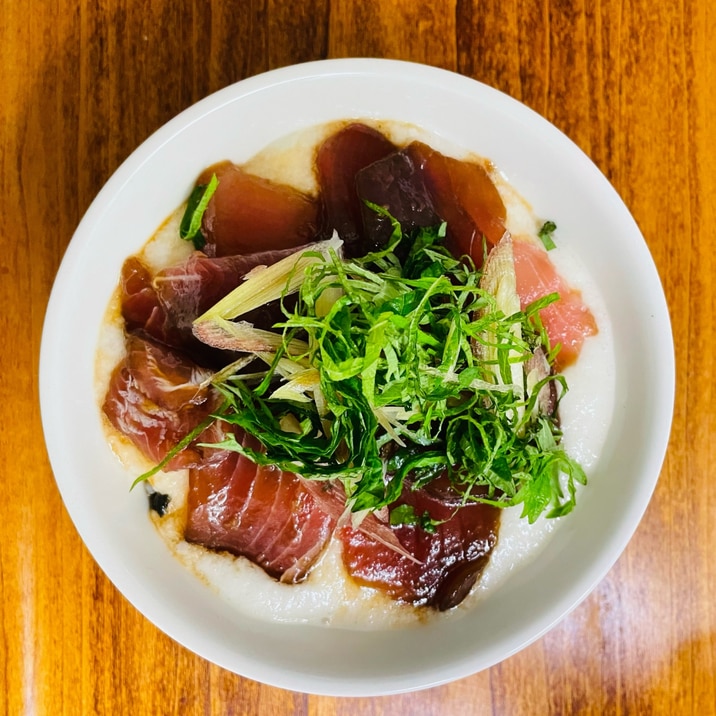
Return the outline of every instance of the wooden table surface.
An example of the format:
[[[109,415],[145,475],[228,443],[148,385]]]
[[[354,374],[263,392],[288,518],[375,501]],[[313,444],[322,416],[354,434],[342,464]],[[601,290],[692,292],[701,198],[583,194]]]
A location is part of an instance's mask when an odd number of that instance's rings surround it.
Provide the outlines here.
[[[0,260],[0,712],[11,714],[482,714],[707,714],[716,710],[716,520],[714,366],[714,228],[716,224],[716,6],[709,0],[354,0],[193,0],[118,0],[28,3],[6,0],[0,10],[0,209],[2,245]],[[578,609],[537,643],[492,669],[443,687],[411,694],[371,699],[340,699],[296,694],[246,680],[205,662],[164,636],[126,602],[90,558],[62,505],[42,442],[37,377],[42,322],[53,278],[76,225],[103,183],[138,144],[176,113],[213,91],[264,70],[308,60],[345,56],[392,57],[437,65],[479,79],[526,103],[561,128],[586,151],[616,187],[639,223],[662,277],[673,321],[678,379],[672,438],[656,494],[629,547],[607,577]]]

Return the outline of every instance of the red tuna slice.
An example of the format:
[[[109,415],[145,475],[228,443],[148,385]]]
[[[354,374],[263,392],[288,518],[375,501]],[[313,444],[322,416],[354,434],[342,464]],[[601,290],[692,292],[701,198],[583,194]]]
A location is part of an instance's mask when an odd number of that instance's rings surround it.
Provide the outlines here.
[[[292,248],[213,258],[207,256],[201,252],[195,252],[181,265],[162,270],[154,278],[152,282],[161,305],[172,324],[182,331],[191,332],[192,322],[239,285],[250,271],[259,266],[268,266],[296,252],[297,248]],[[242,316],[242,320],[246,320],[261,328],[270,328],[276,322],[285,318],[280,310],[274,312],[258,311]],[[270,313],[270,318],[263,316]]]
[[[498,190],[485,167],[480,163],[460,160],[446,156],[422,143],[413,141],[405,150],[416,166],[420,167],[427,188],[431,196],[436,212],[447,224],[447,234],[446,245],[456,257],[469,255],[479,268],[483,263],[483,235],[489,245],[496,245],[505,233],[506,210]]]
[[[223,162],[206,169],[196,182],[204,185],[215,173],[219,182],[215,192],[208,204],[202,220],[202,231],[207,241],[207,250],[218,256],[253,253],[258,249],[266,251],[300,246],[312,240],[317,235],[319,206],[317,201],[292,187],[250,174],[240,167],[229,162]]]
[[[329,542],[335,526],[335,519],[324,511],[300,477],[273,467],[261,467],[237,452],[223,451],[190,472],[188,499],[188,514],[185,537],[188,542],[246,557],[274,578],[287,583],[296,583],[305,579]],[[260,444],[253,438],[244,435],[243,444],[258,449]]]
[[[150,272],[137,257],[133,256],[124,261],[120,278],[122,315],[127,325],[131,328],[143,326],[150,321],[153,313],[160,308],[156,294],[152,286]]]
[[[540,316],[552,346],[562,345],[556,359],[556,369],[561,370],[576,361],[586,338],[597,333],[598,329],[594,316],[582,300],[580,291],[571,288],[558,273],[546,250],[531,240],[517,239],[512,241],[516,278],[516,285],[522,309],[543,296],[556,292],[560,295],[560,299],[540,311]]]
[[[265,251],[244,255],[211,258],[197,251],[179,265],[164,269],[153,276],[136,256],[126,260],[122,270],[121,283],[121,305],[127,331],[141,333],[169,346],[177,348],[202,365],[220,367],[231,361],[232,356],[225,352],[215,350],[198,341],[192,333],[192,322],[237,286],[248,272],[258,266],[268,266],[294,252],[295,247],[283,250]],[[284,317],[276,301],[245,315],[244,319],[261,328],[269,328]]]
[[[362,204],[356,191],[356,176],[360,170],[396,151],[396,147],[379,131],[359,123],[351,123],[325,140],[319,148],[316,160],[317,173],[329,231],[336,230],[345,244],[346,254],[351,257],[359,256],[368,252],[369,248],[365,246],[362,219]]]
[[[216,352],[198,341],[193,335],[190,326],[179,325],[171,306],[164,302],[155,287],[154,280],[149,270],[138,257],[134,256],[127,259],[123,264],[120,281],[120,290],[121,312],[125,322],[125,330],[131,334],[139,334],[157,341],[167,346],[180,349],[193,359],[204,365],[211,365],[224,358],[216,356]]]
[[[103,406],[103,411],[113,426],[136,446],[144,456],[153,462],[159,462],[194,429],[219,407],[220,399],[216,392],[201,384],[208,374],[194,363],[173,353],[166,348],[131,335],[127,340],[127,355],[113,372]],[[178,469],[198,463],[201,459],[198,450],[190,446],[174,456],[168,465],[169,469]]]
[[[352,515],[346,510],[346,497],[344,487],[339,480],[328,481],[306,480],[303,485],[311,492],[323,511],[331,515],[335,519],[337,526],[347,525]],[[398,540],[395,532],[376,512],[370,512],[363,517],[357,529],[368,537],[399,553],[409,555]]]
[[[413,604],[434,606],[443,611],[459,604],[466,596],[483,570],[496,543],[499,520],[499,508],[473,503],[460,507],[457,495],[446,484],[446,479],[442,478],[426,488],[416,491],[406,488],[397,504],[411,505],[419,516],[428,512],[433,519],[446,521],[432,535],[416,525],[395,526],[391,528],[403,548],[419,561],[414,561],[358,529],[345,527],[338,532],[343,544],[343,559],[348,572],[358,583],[379,589],[396,599]]]
[[[399,221],[404,232],[420,227],[436,226],[441,221],[435,211],[432,200],[425,185],[422,169],[406,151],[401,150],[375,162],[358,172],[356,179],[356,190],[362,202],[363,224],[368,245],[371,250],[383,247],[388,241],[392,233],[392,225],[388,218],[377,213],[363,202],[367,201],[385,208],[391,216]]]

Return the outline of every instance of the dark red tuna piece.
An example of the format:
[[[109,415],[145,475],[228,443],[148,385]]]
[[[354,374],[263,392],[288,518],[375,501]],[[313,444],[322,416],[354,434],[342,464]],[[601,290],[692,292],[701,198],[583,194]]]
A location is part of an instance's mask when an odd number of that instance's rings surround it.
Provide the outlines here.
[[[262,568],[272,577],[286,583],[300,582],[307,576],[329,542],[335,526],[335,519],[321,508],[319,502],[298,476],[270,467],[260,467],[237,452],[221,451],[201,465],[193,468],[190,472],[185,540],[208,548],[227,551],[238,556],[244,556]],[[243,444],[259,450],[259,441],[244,435]]]
[[[388,218],[376,212],[365,204],[365,200],[385,208],[391,216],[399,221],[404,232],[420,227],[434,226],[440,223],[440,218],[435,211],[432,199],[425,185],[422,167],[414,162],[410,154],[402,150],[382,159],[361,170],[356,177],[356,188],[359,197],[362,201],[363,223],[370,251],[386,245],[392,233],[392,226]]]
[[[131,332],[141,330],[153,338],[169,345],[181,345],[181,337],[169,320],[165,308],[161,303],[152,282],[152,276],[149,270],[138,257],[132,256],[125,261],[122,268],[120,279],[120,292],[121,312],[125,322],[126,331]]]
[[[347,256],[353,257],[365,254],[369,249],[364,247],[364,238],[362,214],[362,204],[356,191],[356,176],[360,170],[394,152],[397,148],[381,132],[360,123],[352,123],[329,137],[317,150],[316,166],[321,193],[323,199],[328,231],[336,230],[345,244],[344,250]]]
[[[155,286],[155,278],[138,257],[134,256],[127,259],[123,264],[120,281],[120,293],[121,311],[127,333],[149,338],[168,346],[180,349],[194,360],[203,365],[213,365],[224,360],[225,356],[217,355],[217,352],[198,341],[191,332],[191,325],[185,325],[186,321],[177,319],[184,311],[183,304],[179,303],[176,310],[171,304],[162,299],[162,295]],[[169,289],[164,286],[164,294]]]
[[[263,251],[248,254],[211,258],[200,252],[193,253],[186,262],[178,266],[162,270],[154,278],[153,282],[159,301],[172,325],[182,332],[184,346],[191,344],[192,322],[241,283],[245,275],[258,266],[268,266],[299,250],[293,247],[281,250]],[[269,329],[284,317],[280,307],[280,301],[275,301],[242,316],[242,320],[250,322],[258,328]],[[284,303],[290,307],[292,301],[288,300]]]
[[[151,461],[160,462],[183,439],[219,407],[220,398],[216,392],[203,383],[209,374],[191,361],[161,345],[129,335],[126,340],[127,354],[113,372],[103,405],[103,411],[114,427],[125,436]],[[201,456],[196,448],[189,446],[171,459],[169,469],[177,469],[201,462]]]
[[[318,231],[319,205],[316,200],[290,186],[277,183],[249,173],[231,162],[222,162],[205,170],[199,178],[196,184],[206,184],[214,173],[219,181],[215,192],[208,204],[202,219],[202,232],[207,241],[206,252],[217,256],[254,253],[259,249],[265,251],[297,247],[314,239]]]
[[[122,270],[121,285],[121,306],[127,332],[141,334],[178,349],[200,364],[217,368],[229,362],[233,356],[213,349],[198,341],[191,331],[193,321],[236,287],[247,273],[257,266],[270,265],[294,252],[295,248],[281,250],[256,252],[251,254],[211,258],[197,251],[181,264],[161,270],[154,277],[136,256],[126,260]],[[266,330],[284,318],[278,301],[245,315],[242,319]]]
[[[391,528],[403,548],[418,561],[412,560],[360,530],[345,526],[338,532],[343,544],[343,558],[347,570],[358,583],[380,589],[396,599],[417,605],[429,605],[444,611],[457,605],[465,598],[486,565],[496,543],[499,521],[499,508],[473,503],[460,507],[460,500],[444,477],[422,489],[413,492],[408,486],[393,507],[409,504],[419,516],[427,512],[435,520],[445,520],[432,535],[417,525],[400,525]]]
[[[447,235],[446,244],[455,256],[467,255],[472,257],[478,267],[483,263],[483,235],[490,246],[497,244],[505,232],[506,209],[497,188],[483,165],[476,162],[459,160],[445,155],[420,142],[413,142],[404,150],[420,170],[437,214],[447,223]]]

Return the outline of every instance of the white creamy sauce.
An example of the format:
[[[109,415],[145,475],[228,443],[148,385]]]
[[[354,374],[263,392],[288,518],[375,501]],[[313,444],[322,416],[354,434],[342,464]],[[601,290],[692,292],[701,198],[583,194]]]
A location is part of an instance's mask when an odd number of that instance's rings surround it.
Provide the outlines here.
[[[187,471],[160,473],[151,480],[155,489],[171,497],[169,512],[162,519],[151,513],[157,529],[175,556],[237,609],[255,618],[276,622],[307,623],[345,628],[368,629],[397,628],[437,618],[450,618],[467,608],[471,608],[521,566],[534,559],[569,516],[555,520],[541,518],[533,525],[520,518],[520,507],[503,510],[497,545],[477,585],[459,608],[443,614],[398,603],[373,588],[357,586],[344,571],[338,541],[333,542],[305,582],[295,585],[279,584],[250,561],[189,544],[183,540],[188,480]],[[599,334],[586,340],[578,362],[563,372],[570,388],[560,405],[564,448],[590,473],[604,445],[614,406],[615,378],[612,332],[603,300],[586,267],[574,256],[559,247],[549,253],[560,274],[581,291],[598,324]],[[312,193],[317,188],[312,169],[316,145],[335,128],[335,124],[310,130],[277,142],[244,165],[249,171]],[[174,212],[142,250],[142,258],[153,271],[182,260],[193,250],[190,243],[177,239],[183,207]],[[98,348],[97,375],[98,395],[102,401],[112,371],[124,354],[123,335],[117,296],[109,307]],[[539,227],[529,205],[498,173],[492,172],[508,210],[507,227],[515,235],[535,235]],[[376,126],[400,146],[418,138],[441,151],[463,158],[460,152],[411,126],[378,122]],[[128,483],[151,466],[126,440],[108,427],[109,443],[126,468]]]

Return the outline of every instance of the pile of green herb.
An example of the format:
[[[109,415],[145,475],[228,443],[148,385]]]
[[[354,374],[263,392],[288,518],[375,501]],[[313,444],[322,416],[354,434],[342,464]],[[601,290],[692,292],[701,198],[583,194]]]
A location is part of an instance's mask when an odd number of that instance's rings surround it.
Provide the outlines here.
[[[553,294],[507,316],[496,298],[480,285],[484,274],[465,260],[457,261],[443,245],[445,225],[404,234],[396,221],[388,248],[355,260],[343,260],[335,249],[307,253],[283,275],[280,295],[298,289],[297,305],[275,329],[283,333],[278,350],[258,354],[268,368],[259,372],[218,375],[215,384],[226,400],[218,417],[258,438],[265,450],[254,451],[230,437],[218,446],[240,452],[259,464],[271,464],[309,479],[341,480],[353,512],[379,509],[395,502],[406,484],[416,489],[445,473],[464,501],[479,501],[503,507],[522,504],[522,514],[532,522],[545,512],[549,518],[564,515],[575,506],[576,483],[587,482],[582,468],[561,449],[557,416],[540,414],[536,406],[537,394],[546,381],[555,380],[566,390],[562,376],[549,375],[527,391],[523,366],[538,346],[543,346],[550,360],[554,357],[538,318],[538,311],[558,296]],[[249,309],[236,304],[231,295],[197,322],[234,318]],[[420,521],[429,530],[432,524],[402,507],[392,512],[392,523]],[[244,295],[254,294],[248,280],[241,288]]]

